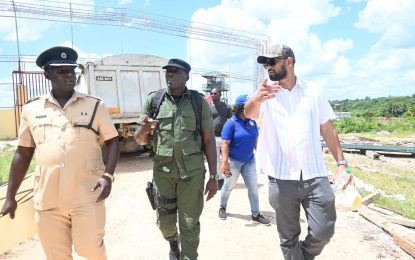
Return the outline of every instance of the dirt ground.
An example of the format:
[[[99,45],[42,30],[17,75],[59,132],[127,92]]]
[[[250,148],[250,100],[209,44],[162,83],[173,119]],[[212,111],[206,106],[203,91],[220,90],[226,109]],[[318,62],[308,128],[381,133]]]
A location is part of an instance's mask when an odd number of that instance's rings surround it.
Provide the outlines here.
[[[155,223],[155,212],[151,209],[145,193],[146,182],[151,179],[152,160],[148,158],[141,158],[136,154],[128,154],[122,156],[116,170],[116,178],[111,195],[106,201],[107,211],[107,221],[105,241],[107,249],[108,259],[129,259],[133,260],[156,259],[168,259],[168,243],[164,241]],[[272,226],[261,226],[250,222],[250,209],[246,190],[241,177],[236,189],[232,193],[228,203],[228,220],[220,220],[217,215],[219,206],[219,194],[206,204],[201,219],[201,236],[199,250],[199,259],[225,260],[230,259],[240,260],[249,259],[283,259],[279,246],[279,241],[275,221],[275,213],[268,202],[268,185],[266,175],[260,174],[258,179],[259,183],[260,207],[263,215],[272,220]],[[342,202],[343,198],[339,196],[337,200],[338,217],[335,234],[331,241],[317,259],[327,260],[362,259],[366,260],[377,259],[397,259],[404,260],[413,258],[396,246],[389,235],[363,218],[357,212],[352,212],[344,207]],[[1,256],[0,259],[14,259],[23,260],[44,259],[43,252],[37,236],[27,240]],[[307,227],[305,218],[302,214],[301,221],[302,231],[301,238],[305,238]],[[74,259],[83,259],[75,255]]]

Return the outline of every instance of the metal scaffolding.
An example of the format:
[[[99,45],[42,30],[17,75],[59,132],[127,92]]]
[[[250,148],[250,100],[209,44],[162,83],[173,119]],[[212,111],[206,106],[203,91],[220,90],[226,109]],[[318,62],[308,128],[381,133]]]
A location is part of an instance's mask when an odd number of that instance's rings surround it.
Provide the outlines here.
[[[208,24],[195,22],[132,9],[70,3],[62,3],[58,1],[46,0],[40,0],[35,3],[28,3],[21,0],[8,0],[0,2],[0,17],[8,17],[18,19],[26,19],[70,23],[89,24],[107,26],[117,26],[165,34],[227,45],[253,49],[256,54],[263,52],[267,47],[267,36],[259,34]],[[242,79],[256,82],[260,74],[257,67],[252,77],[244,75],[237,75],[229,73],[230,78]],[[12,55],[0,55],[1,61],[12,59]],[[207,70],[195,69],[193,73],[202,74]],[[26,56],[23,60],[32,62],[33,56]],[[14,60],[20,60],[20,55]]]
[[[252,33],[240,30],[234,29],[202,23],[194,22],[182,19],[159,15],[148,12],[130,9],[76,4],[71,3],[66,6],[60,2],[45,0],[41,0],[36,3],[27,3],[19,1],[8,0],[0,2],[0,17],[13,17],[28,19],[75,23],[90,24],[112,26],[119,26],[162,33],[177,36],[208,41],[258,50],[262,50],[266,46],[267,38],[265,35]]]

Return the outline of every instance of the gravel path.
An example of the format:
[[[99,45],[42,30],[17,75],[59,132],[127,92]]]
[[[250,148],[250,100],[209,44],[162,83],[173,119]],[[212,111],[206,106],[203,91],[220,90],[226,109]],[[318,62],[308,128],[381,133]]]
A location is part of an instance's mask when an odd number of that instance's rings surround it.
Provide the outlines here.
[[[142,259],[168,259],[168,243],[164,241],[155,223],[155,213],[151,209],[144,190],[147,181],[151,179],[151,171],[152,163],[149,158],[140,158],[136,155],[131,154],[122,156],[117,167],[116,178],[113,190],[107,202],[107,223],[105,240],[107,249],[108,259],[129,259],[133,260]],[[268,187],[266,175],[260,174],[259,179],[260,207],[263,215],[272,220],[272,226],[263,226],[251,223],[249,205],[246,189],[241,177],[236,189],[232,192],[227,209],[229,216],[227,220],[218,219],[219,195],[215,196],[211,201],[205,203],[205,207],[201,219],[201,242],[199,248],[199,259],[213,260],[278,259],[283,259],[279,246],[275,220],[275,214],[268,202]],[[358,213],[349,211],[342,206],[342,198],[338,197],[338,220],[336,226],[336,232],[332,240],[317,259],[331,260],[360,259],[368,260],[375,259],[398,259],[402,260],[413,259],[392,242],[392,238],[387,234],[361,217]],[[45,259],[40,244],[36,236],[31,239],[27,240],[1,256],[0,259],[13,259],[22,260]],[[302,230],[301,239],[305,236],[307,230],[305,217],[301,216]],[[74,259],[83,259],[75,255]]]

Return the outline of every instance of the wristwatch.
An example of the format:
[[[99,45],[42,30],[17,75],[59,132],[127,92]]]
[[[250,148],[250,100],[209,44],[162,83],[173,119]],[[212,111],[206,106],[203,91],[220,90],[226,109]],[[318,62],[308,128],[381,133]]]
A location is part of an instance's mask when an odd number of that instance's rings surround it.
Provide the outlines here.
[[[346,160],[341,160],[337,162],[337,166],[345,165],[347,168],[349,166],[349,162]]]
[[[109,173],[105,173],[102,175],[107,177],[112,181],[110,182],[114,182],[115,178],[112,174]]]
[[[210,174],[209,178],[210,180],[214,180],[218,181],[219,177],[217,174]]]

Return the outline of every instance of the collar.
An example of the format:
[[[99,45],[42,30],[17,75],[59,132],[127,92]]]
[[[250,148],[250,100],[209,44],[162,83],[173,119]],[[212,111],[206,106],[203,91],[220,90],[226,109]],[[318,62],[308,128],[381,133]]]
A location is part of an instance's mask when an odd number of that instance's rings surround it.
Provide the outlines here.
[[[79,98],[83,98],[87,95],[86,94],[78,92],[79,91],[74,90],[73,94],[66,103],[65,106],[65,107],[74,102]],[[52,91],[49,91],[49,92],[46,96],[45,100],[55,104],[56,105],[60,106],[56,99],[55,98],[52,94]]]
[[[242,119],[242,118],[234,114],[233,113],[232,118],[236,121],[244,122],[244,123],[252,120],[249,118]]]
[[[189,95],[190,95],[190,91],[188,89],[186,85],[182,96]],[[170,89],[168,88],[167,88],[166,93],[170,95],[170,96],[174,96],[170,93]]]
[[[297,87],[303,89],[305,88],[305,82],[297,77],[296,79],[296,83],[293,89]]]
[[[287,89],[283,88],[281,89],[289,93],[290,92],[293,92],[299,90],[304,90],[306,86],[305,82],[297,77],[296,78],[296,82],[294,86],[291,90],[292,91],[290,91]]]

